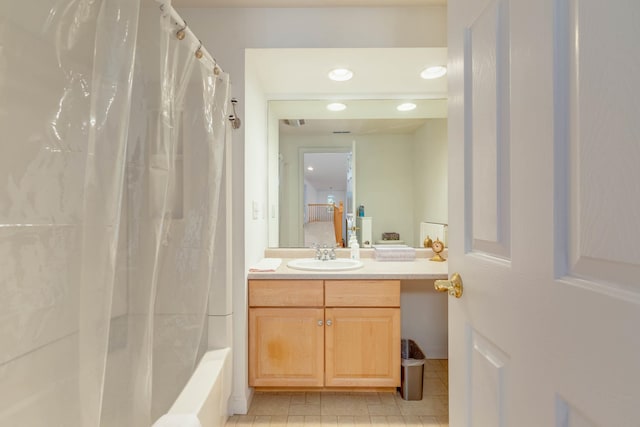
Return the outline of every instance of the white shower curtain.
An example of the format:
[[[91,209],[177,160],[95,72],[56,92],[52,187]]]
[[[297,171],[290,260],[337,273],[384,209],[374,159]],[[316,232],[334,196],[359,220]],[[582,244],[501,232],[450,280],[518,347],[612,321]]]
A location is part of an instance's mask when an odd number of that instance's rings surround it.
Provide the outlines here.
[[[167,410],[187,380],[206,345],[206,310],[212,272],[227,111],[228,75],[214,75],[213,65],[194,58],[197,45],[175,37],[176,26],[151,0],[0,0],[0,130],[2,137],[0,163],[0,425],[41,426],[147,426]]]

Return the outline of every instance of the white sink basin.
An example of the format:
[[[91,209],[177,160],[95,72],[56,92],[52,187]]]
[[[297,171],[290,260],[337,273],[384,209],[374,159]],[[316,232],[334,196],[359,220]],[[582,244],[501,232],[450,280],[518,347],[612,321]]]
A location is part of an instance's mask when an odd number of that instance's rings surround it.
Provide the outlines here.
[[[354,259],[340,258],[333,260],[324,261],[310,258],[308,259],[296,259],[288,262],[287,266],[291,268],[301,270],[324,271],[341,271],[358,269],[364,266],[362,262]]]

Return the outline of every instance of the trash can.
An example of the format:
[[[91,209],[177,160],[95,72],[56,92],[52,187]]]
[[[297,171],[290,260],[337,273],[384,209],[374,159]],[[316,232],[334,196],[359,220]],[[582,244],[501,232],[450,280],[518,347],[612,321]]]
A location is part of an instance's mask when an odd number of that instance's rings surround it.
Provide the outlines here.
[[[405,400],[421,400],[423,392],[423,383],[425,356],[417,344],[413,340],[401,339],[401,389],[400,387],[401,397]]]

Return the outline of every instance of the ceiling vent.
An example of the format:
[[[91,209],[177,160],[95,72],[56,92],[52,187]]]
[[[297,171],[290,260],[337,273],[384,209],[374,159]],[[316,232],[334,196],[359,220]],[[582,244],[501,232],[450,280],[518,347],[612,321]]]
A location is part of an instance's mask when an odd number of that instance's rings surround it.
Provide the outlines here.
[[[343,130],[341,131],[333,131],[333,134],[349,134],[352,132],[347,130]]]
[[[284,120],[283,120],[285,124],[290,126],[293,127],[299,127],[305,124],[305,120],[303,119],[286,119]]]

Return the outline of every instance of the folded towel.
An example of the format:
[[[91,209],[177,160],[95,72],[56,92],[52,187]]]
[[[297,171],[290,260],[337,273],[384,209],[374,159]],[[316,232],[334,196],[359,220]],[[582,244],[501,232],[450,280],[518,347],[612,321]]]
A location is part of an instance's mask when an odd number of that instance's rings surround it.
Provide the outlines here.
[[[197,416],[193,414],[165,414],[153,424],[153,427],[202,427],[202,426]]]
[[[373,255],[376,260],[383,261],[411,261],[415,260],[416,254],[415,249],[411,247],[404,245],[374,245],[374,251]]]
[[[377,254],[379,255],[374,255],[374,259],[376,259],[376,261],[414,261],[415,259],[415,255],[412,255],[414,256],[408,254],[404,255],[391,256],[381,255]]]
[[[415,250],[415,249],[411,247],[404,244],[379,244],[381,245],[375,244],[377,245],[373,245],[373,248],[377,250]]]
[[[282,259],[278,258],[264,258],[256,264],[249,269],[249,272],[275,272],[281,264]]]

